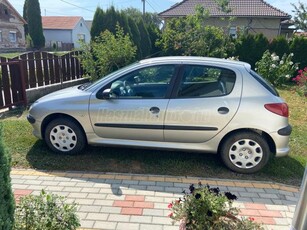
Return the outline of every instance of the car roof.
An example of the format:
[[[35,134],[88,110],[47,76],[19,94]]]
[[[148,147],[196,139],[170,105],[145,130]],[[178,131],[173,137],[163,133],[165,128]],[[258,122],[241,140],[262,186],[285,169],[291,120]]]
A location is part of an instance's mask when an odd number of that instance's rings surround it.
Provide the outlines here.
[[[220,58],[205,57],[193,56],[168,56],[164,57],[150,58],[142,60],[138,63],[144,64],[148,64],[159,63],[164,62],[162,63],[173,62],[177,62],[179,63],[184,62],[182,63],[189,62],[203,62],[215,64],[233,65],[250,70],[251,69],[251,65],[245,62],[233,60],[224,59]]]

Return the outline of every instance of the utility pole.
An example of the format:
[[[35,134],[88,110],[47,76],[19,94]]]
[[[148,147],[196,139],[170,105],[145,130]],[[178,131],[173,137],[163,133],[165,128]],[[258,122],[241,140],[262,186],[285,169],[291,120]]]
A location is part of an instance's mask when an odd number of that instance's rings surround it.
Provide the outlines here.
[[[145,0],[141,0],[143,3],[143,18],[145,14]]]

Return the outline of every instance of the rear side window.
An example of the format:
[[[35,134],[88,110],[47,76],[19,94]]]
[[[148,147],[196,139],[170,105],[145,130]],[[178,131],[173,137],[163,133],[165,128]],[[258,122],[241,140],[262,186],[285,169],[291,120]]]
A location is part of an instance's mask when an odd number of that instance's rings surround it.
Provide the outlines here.
[[[212,97],[223,96],[229,94],[232,90],[235,84],[236,76],[234,72],[230,70],[222,68],[209,66],[195,65],[186,65],[184,69],[182,80],[181,80],[177,97],[180,98],[187,98],[208,97]]]
[[[257,81],[271,93],[275,96],[279,96],[279,94],[277,90],[268,82],[258,74],[252,70],[251,69],[250,73]]]

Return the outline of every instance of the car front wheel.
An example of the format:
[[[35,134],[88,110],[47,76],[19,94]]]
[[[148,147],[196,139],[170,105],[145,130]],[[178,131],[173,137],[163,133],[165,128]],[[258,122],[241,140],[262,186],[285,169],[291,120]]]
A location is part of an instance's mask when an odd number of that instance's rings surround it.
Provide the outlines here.
[[[224,163],[227,167],[233,171],[241,173],[254,173],[260,170],[266,165],[269,160],[270,156],[270,149],[265,139],[257,133],[249,131],[244,132],[236,133],[227,138],[224,142],[221,147],[221,157]]]
[[[45,140],[50,149],[57,153],[63,153],[72,155],[80,153],[86,145],[86,140],[81,128],[78,124],[70,119],[66,118],[59,118],[50,122],[47,126],[45,132]]]

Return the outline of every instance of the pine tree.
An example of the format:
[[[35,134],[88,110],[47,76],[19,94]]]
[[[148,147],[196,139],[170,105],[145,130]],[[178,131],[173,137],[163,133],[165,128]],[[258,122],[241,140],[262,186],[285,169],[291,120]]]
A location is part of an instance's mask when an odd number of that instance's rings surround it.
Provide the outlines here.
[[[42,21],[40,8],[39,1],[37,0],[28,0],[27,7],[27,12],[26,14],[28,18],[28,30],[30,35],[32,39],[34,48],[40,49],[41,48],[45,46],[45,39],[43,34]]]
[[[13,228],[14,218],[14,200],[12,191],[11,187],[10,174],[10,157],[6,149],[3,144],[2,129],[2,124],[0,121],[0,229],[2,229],[9,230]]]
[[[98,6],[95,12],[91,29],[91,32],[90,30],[92,40],[96,39],[94,38],[100,35],[100,33],[104,31],[105,29],[105,22],[104,24],[105,16],[105,12],[99,7]]]
[[[26,22],[28,21],[27,9],[28,1],[29,0],[25,0],[23,8],[23,17]],[[28,35],[28,24],[25,24],[24,26],[25,36]]]
[[[150,55],[151,47],[151,43],[148,32],[146,28],[143,20],[138,20],[137,24],[140,34],[141,44],[140,48],[141,47],[142,58],[148,57]]]
[[[128,16],[128,21],[131,32],[130,36],[133,42],[137,47],[137,57],[140,58],[142,57],[141,49],[141,45],[140,34],[139,30],[135,22],[132,18],[133,17]]]

